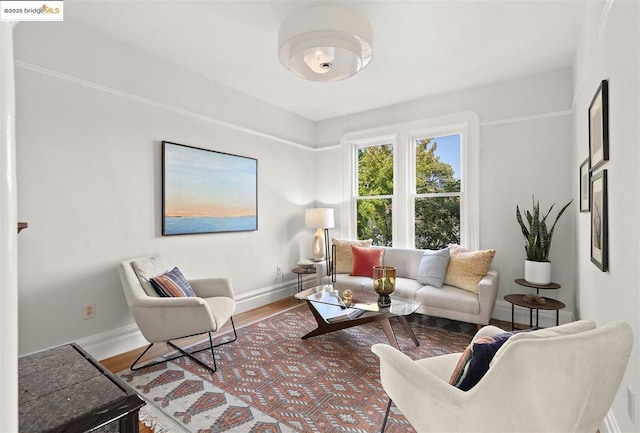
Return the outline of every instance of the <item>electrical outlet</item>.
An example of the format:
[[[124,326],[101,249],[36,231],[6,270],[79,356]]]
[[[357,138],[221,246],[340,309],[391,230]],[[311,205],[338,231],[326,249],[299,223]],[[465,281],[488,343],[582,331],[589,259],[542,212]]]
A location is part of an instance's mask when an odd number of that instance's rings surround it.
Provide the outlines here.
[[[276,267],[276,275],[280,276],[281,274],[282,276],[282,266],[278,264]]]
[[[628,407],[628,414],[632,422],[635,423],[635,396],[633,392],[629,386],[627,387]]]
[[[83,315],[83,319],[91,319],[95,318],[95,314],[96,304],[94,303],[89,303],[84,305]]]

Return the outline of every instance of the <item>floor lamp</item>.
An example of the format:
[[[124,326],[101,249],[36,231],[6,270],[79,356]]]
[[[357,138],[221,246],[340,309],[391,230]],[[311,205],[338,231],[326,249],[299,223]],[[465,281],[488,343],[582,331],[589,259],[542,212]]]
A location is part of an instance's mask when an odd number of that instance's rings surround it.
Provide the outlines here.
[[[330,275],[330,255],[328,239],[329,233],[328,229],[334,227],[334,210],[331,208],[312,208],[305,210],[305,226],[308,228],[316,228],[316,231],[313,237],[311,246],[312,256],[314,260],[319,261],[325,258],[327,270],[327,275]]]

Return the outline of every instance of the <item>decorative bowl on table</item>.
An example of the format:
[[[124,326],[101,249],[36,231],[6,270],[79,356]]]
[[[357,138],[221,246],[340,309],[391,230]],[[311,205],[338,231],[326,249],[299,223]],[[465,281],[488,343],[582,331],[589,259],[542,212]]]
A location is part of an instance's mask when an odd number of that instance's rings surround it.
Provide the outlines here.
[[[307,270],[314,268],[316,263],[310,260],[306,259],[305,259],[298,262],[297,265],[298,266],[304,269],[308,269]]]

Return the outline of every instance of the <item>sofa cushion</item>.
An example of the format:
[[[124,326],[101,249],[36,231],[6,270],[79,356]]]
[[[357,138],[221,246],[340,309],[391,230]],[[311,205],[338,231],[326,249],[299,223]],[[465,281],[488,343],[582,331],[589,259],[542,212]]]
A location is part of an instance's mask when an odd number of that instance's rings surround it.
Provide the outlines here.
[[[373,291],[372,281],[372,277],[355,276],[351,276],[348,274],[335,274],[335,280],[334,285],[338,290],[347,289],[356,290],[360,291],[364,289],[367,290]]]
[[[332,238],[332,244],[335,245],[335,255],[334,260],[336,273],[345,273],[347,274],[351,272],[353,267],[353,257],[351,247],[353,245],[361,247],[372,247],[372,239],[364,240],[348,240],[336,238]]]
[[[480,310],[480,305],[478,295],[474,293],[444,284],[440,289],[432,286],[425,286],[419,289],[415,295],[415,299],[425,305],[444,310],[450,310],[473,315],[478,314]]]
[[[452,286],[475,293],[478,291],[478,284],[488,271],[495,253],[493,249],[487,250],[471,251],[458,245],[449,245],[450,257],[445,278],[444,284]]]
[[[151,284],[158,294],[162,297],[193,297],[197,296],[188,282],[180,270],[176,266],[172,270],[162,275],[157,276],[150,279]]]
[[[425,285],[430,285],[439,288],[441,288],[444,283],[444,279],[446,274],[449,261],[450,253],[448,248],[436,251],[430,250],[425,251],[417,272],[417,281]]]
[[[364,276],[373,277],[373,266],[382,266],[382,259],[384,252],[384,248],[377,248],[373,247],[371,248],[359,247],[352,244],[353,266],[350,275],[353,276]]]
[[[415,299],[416,293],[419,290],[424,286],[414,279],[398,277],[396,277],[396,283],[395,290],[393,294],[400,297],[408,299]]]
[[[396,268],[396,277],[410,278],[416,280],[417,276],[417,271],[425,250],[405,248],[385,247],[384,260],[384,265],[393,266]]]
[[[147,295],[155,297],[159,296],[151,284],[150,279],[159,275],[162,275],[170,269],[165,262],[163,256],[158,255],[138,260],[131,262],[132,267],[138,278],[144,290]]]

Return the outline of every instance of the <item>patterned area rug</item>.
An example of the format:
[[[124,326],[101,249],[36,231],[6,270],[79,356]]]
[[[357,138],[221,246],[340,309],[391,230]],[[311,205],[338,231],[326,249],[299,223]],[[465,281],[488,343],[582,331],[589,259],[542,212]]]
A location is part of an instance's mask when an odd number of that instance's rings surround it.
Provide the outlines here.
[[[238,341],[215,349],[218,370],[214,375],[186,357],[137,372],[123,371],[118,374],[150,403],[143,413],[149,423],[155,418],[167,415],[177,424],[164,428],[168,431],[209,432],[369,432],[379,430],[388,399],[379,382],[379,360],[370,350],[371,344],[388,342],[380,326],[376,322],[304,340],[300,337],[316,327],[315,322],[307,306],[301,305],[238,330]],[[463,351],[475,332],[475,325],[413,314],[408,320],[421,344],[417,348],[395,320],[391,320],[402,352],[415,359]],[[410,432],[414,431],[399,411],[392,409],[387,432]],[[211,352],[205,351],[200,354],[202,360],[211,364]],[[155,420],[159,432],[163,421]]]

